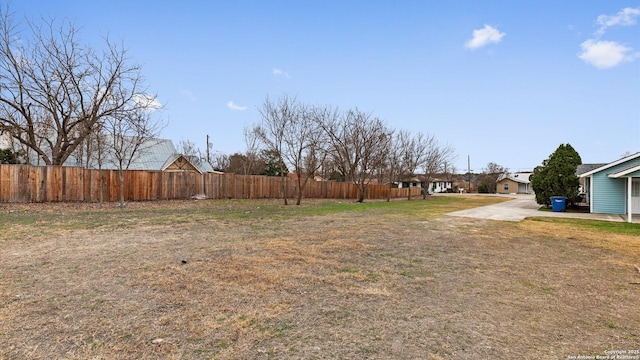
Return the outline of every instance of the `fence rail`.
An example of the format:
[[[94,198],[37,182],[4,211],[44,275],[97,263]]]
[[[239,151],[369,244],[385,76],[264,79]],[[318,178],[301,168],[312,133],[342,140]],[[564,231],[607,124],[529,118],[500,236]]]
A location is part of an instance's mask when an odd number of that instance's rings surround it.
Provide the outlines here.
[[[197,194],[204,194],[207,198],[218,199],[233,199],[282,198],[282,185],[284,181],[287,197],[292,198],[297,194],[295,181],[288,178],[251,175],[221,174],[189,172],[169,172],[134,170],[129,170],[124,172],[124,197],[126,201],[142,201],[188,199]],[[0,202],[9,203],[44,202],[116,202],[119,197],[119,174],[117,170],[97,170],[74,167],[52,166],[8,165],[0,164]],[[358,197],[358,188],[356,184],[331,181],[309,181],[303,191],[303,198],[354,199]],[[420,195],[420,188],[391,188],[387,185],[367,185],[365,199],[379,199],[408,197],[410,190],[412,196]]]

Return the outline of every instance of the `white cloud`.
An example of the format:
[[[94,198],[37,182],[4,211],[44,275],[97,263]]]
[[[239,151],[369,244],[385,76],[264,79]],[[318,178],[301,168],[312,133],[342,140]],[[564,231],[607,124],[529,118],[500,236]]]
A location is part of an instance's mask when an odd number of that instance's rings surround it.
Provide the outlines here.
[[[599,15],[596,22],[601,27],[594,33],[594,39],[588,39],[581,44],[582,52],[578,54],[578,57],[587,63],[601,69],[605,69],[617,66],[624,62],[630,62],[640,57],[640,53],[634,51],[633,49],[615,41],[611,41],[599,40],[609,28],[620,26],[634,26],[637,22],[637,18],[640,17],[640,7],[636,8],[625,8],[614,15]]]
[[[601,69],[610,68],[616,66],[625,61],[632,61],[640,56],[640,53],[633,53],[631,48],[625,46],[613,41],[604,41],[589,39],[581,44],[582,52],[577,56],[587,63]]]
[[[608,28],[616,26],[631,26],[637,24],[636,18],[640,16],[640,8],[625,8],[614,15],[611,16],[607,15],[602,15],[598,16],[596,22],[601,26],[596,33],[599,36],[603,35]]]
[[[247,107],[245,106],[241,106],[236,104],[232,101],[228,101],[227,104],[226,104],[229,109],[237,111],[243,111],[247,109]]]
[[[157,110],[162,108],[162,104],[157,100],[157,97],[146,94],[133,94],[133,100],[136,105],[147,110]]]
[[[472,38],[465,43],[465,47],[466,47],[472,50],[494,43],[499,43],[506,34],[489,25],[485,24],[484,28],[473,31]]]
[[[272,72],[274,76],[283,76],[287,78],[290,78],[290,75],[282,70],[277,68],[273,68]]]

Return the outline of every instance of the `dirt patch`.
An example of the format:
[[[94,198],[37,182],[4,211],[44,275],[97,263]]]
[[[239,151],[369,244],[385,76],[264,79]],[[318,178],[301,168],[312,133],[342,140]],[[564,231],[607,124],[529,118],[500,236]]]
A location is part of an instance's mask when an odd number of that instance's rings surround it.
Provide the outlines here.
[[[105,212],[101,209],[57,207],[52,213],[68,212],[71,217],[88,217],[89,229],[65,225],[42,234],[43,223],[25,221],[7,229],[17,235],[0,242],[0,359],[75,359],[98,358],[144,359],[391,358],[400,359],[507,358],[566,358],[571,355],[603,355],[605,350],[636,349],[640,340],[640,286],[632,284],[639,281],[640,252],[633,237],[584,232],[559,224],[524,222],[520,224],[436,216],[398,216],[402,209],[378,207],[364,211],[321,214],[297,213],[295,206],[280,210],[276,202],[207,202],[136,203],[140,211],[112,215],[115,223],[108,226],[92,218]],[[38,215],[39,221],[60,222]],[[12,211],[41,211],[37,207]]]

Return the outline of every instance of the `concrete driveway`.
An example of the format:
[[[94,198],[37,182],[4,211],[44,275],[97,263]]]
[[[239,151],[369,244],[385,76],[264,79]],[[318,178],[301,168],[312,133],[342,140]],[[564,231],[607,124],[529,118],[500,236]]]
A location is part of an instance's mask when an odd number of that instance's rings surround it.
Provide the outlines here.
[[[559,217],[578,218],[609,221],[622,222],[626,221],[625,217],[617,215],[582,213],[552,212],[542,212],[537,210],[541,207],[535,201],[534,195],[493,195],[496,196],[504,196],[513,198],[513,200],[491,205],[449,213],[447,215],[454,216],[467,217],[494,220],[511,221],[520,221],[528,217]],[[634,223],[640,220],[634,216]]]

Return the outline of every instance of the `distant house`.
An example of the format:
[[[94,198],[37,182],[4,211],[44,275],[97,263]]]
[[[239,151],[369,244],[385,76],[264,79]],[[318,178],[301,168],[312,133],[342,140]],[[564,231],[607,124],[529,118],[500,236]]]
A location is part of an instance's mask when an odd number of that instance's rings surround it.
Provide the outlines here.
[[[524,194],[532,194],[533,192],[530,179],[532,172],[518,172],[512,173],[501,174],[498,178],[496,182],[496,192],[500,194],[509,194],[513,193]]]
[[[633,214],[640,214],[640,152],[595,168],[581,174],[580,178],[584,179],[584,192],[590,208],[590,212],[595,213],[627,215],[627,220],[631,223]]]
[[[398,188],[414,188],[419,187],[417,188],[422,188],[422,181],[416,177],[414,178],[405,179],[396,183]]]
[[[444,193],[448,192],[453,191],[453,184],[451,181],[438,179],[433,179],[435,180],[432,180],[429,186],[429,193]]]
[[[452,191],[453,187],[453,182],[446,180],[434,179],[430,182],[428,188],[423,181],[416,177],[414,178],[406,179],[397,183],[397,188],[419,188],[423,189],[427,187],[429,194],[436,193],[443,193],[447,192]]]

